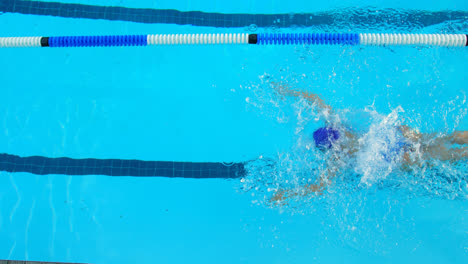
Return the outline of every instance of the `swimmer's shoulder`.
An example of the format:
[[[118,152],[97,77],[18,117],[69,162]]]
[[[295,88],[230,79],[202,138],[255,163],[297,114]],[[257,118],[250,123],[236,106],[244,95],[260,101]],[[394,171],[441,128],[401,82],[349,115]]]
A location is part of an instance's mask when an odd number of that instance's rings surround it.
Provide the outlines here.
[[[422,137],[422,133],[419,132],[419,130],[412,128],[406,125],[398,125],[397,128],[403,136],[404,137],[412,141],[417,141],[421,139]]]

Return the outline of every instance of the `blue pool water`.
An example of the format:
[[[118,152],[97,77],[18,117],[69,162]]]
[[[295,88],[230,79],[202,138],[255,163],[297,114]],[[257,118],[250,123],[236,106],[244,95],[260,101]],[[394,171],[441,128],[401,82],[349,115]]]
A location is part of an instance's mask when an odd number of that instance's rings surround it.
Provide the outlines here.
[[[386,166],[375,156],[379,133],[389,134],[396,125],[405,124],[437,138],[457,130],[468,130],[467,75],[465,71],[468,54],[465,48],[330,46],[185,46],[57,49],[0,49],[0,153],[28,156],[206,162],[248,162],[248,176],[241,179],[185,179],[50,175],[42,176],[25,173],[0,172],[0,259],[102,263],[364,263],[466,263],[468,259],[468,168],[465,162],[451,163],[434,160],[427,165],[406,171],[393,164]],[[419,26],[417,17],[410,23],[373,26],[373,22],[303,27],[297,24],[283,29],[272,23],[272,27],[217,27],[70,18],[5,12],[0,14],[1,36],[34,36],[172,33],[360,32],[468,33],[467,19],[447,20],[428,26]],[[392,10],[396,16],[409,10],[468,12],[466,1],[379,1],[370,6],[364,1],[341,2],[281,1],[208,2],[160,1],[100,1],[70,0],[66,3],[193,11],[257,14],[333,12],[347,16],[358,10]],[[275,192],[282,188],[299,191],[325,171],[324,162],[332,157],[311,147],[309,134],[322,125],[324,119],[352,128],[367,145],[354,159],[345,158],[346,168],[323,194],[299,196],[279,205],[269,202]],[[274,92],[274,83],[319,94],[337,113],[327,116],[303,100],[283,97]]]

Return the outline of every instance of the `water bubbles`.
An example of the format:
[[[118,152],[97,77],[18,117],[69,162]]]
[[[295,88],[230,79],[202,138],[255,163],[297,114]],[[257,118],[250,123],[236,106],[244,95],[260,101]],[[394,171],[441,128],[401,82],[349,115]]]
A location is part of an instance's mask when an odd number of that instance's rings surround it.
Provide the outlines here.
[[[292,24],[292,26],[291,24],[289,28],[293,31],[295,31],[301,28],[297,25],[296,24]]]
[[[270,31],[275,32],[279,31],[280,29],[281,28],[277,25],[274,25],[274,24],[270,26],[269,29]],[[276,23],[275,21],[274,23]]]
[[[256,32],[258,28],[259,27],[255,24],[252,24],[248,26],[246,30],[250,32]]]

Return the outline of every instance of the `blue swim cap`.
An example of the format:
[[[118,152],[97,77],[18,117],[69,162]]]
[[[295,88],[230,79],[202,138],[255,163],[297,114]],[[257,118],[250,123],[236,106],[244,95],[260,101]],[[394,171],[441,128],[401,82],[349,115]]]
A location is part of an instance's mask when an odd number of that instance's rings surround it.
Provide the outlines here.
[[[315,145],[320,149],[329,149],[332,147],[332,143],[339,139],[340,135],[339,131],[330,127],[322,127],[318,129],[313,133],[313,138],[315,142]]]

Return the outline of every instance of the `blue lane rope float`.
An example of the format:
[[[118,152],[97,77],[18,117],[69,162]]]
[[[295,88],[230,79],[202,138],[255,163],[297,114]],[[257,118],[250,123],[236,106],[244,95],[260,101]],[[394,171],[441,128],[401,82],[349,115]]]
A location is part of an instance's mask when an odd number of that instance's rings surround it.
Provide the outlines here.
[[[171,34],[137,35],[93,36],[69,36],[47,37],[0,37],[0,47],[97,47],[120,46],[139,46],[162,45],[193,45],[216,44],[246,44],[269,45],[367,45],[382,46],[405,45],[441,46],[450,47],[459,47],[468,46],[468,35],[462,34],[422,34],[378,33],[283,33],[263,33],[257,34],[235,33],[215,33],[213,34]]]
[[[117,176],[140,177],[158,177],[181,178],[223,178],[227,179],[244,177],[247,174],[243,163],[202,162],[190,162],[156,161],[129,160],[119,159],[76,159],[63,157],[61,158],[53,158],[38,156],[24,157],[8,154],[0,154],[0,171],[13,172],[25,172],[40,175],[56,174],[69,175],[103,175],[117,177]]]

